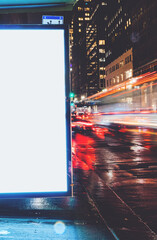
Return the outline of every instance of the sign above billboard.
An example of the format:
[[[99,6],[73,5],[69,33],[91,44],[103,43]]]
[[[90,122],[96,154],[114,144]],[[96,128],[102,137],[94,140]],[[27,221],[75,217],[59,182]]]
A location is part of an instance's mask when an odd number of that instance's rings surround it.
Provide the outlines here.
[[[54,25],[63,24],[64,23],[64,19],[63,16],[44,16],[46,15],[42,16],[42,24],[50,24]]]
[[[69,89],[68,49],[68,29],[63,26],[39,25],[35,26],[31,25],[2,25],[0,28],[0,50],[1,54],[0,63],[1,67],[0,76],[0,142],[1,149],[0,154],[0,165],[1,169],[0,180],[0,198],[12,197],[16,198],[23,197],[49,197],[59,195],[70,195],[70,175],[71,155],[70,112]]]

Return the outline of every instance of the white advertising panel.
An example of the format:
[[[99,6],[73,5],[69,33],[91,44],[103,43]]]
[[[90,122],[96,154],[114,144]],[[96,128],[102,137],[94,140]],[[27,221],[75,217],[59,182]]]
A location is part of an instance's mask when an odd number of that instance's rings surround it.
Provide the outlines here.
[[[69,130],[67,120],[66,86],[65,47],[65,30],[61,28],[60,29],[46,28],[14,28],[0,29],[0,50],[1,54],[0,61],[0,146],[0,197],[5,197],[50,196],[54,194],[66,194],[69,192],[68,167],[68,162],[67,145],[70,149],[70,143],[67,135]]]

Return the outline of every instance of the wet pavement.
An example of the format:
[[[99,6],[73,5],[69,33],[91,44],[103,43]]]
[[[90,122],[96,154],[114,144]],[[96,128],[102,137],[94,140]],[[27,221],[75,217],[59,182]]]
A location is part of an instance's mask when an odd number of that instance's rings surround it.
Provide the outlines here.
[[[90,240],[115,240],[114,234],[112,232],[104,222],[93,204],[89,196],[81,185],[75,177],[74,197],[54,198],[39,198],[17,199],[0,199],[0,239],[31,240],[31,239],[38,240],[42,239],[46,240],[50,239],[57,240],[62,239],[69,240],[83,240],[81,239]]]
[[[106,136],[103,140],[97,137],[88,136],[88,141],[82,137],[82,141],[76,136],[78,144],[78,153],[84,145],[83,143],[88,142],[84,150],[85,157],[87,152],[87,145],[90,150],[90,157],[94,162],[94,169],[90,168],[90,171],[87,171],[84,165],[85,160],[83,160],[83,164],[78,166],[83,168],[84,176],[80,178],[94,200],[102,216],[103,216],[107,223],[114,231],[120,239],[157,239],[157,170],[157,144],[157,135],[155,131],[151,129],[127,128],[119,128],[119,131],[113,127],[111,131]],[[91,153],[91,148],[92,149],[93,159]]]

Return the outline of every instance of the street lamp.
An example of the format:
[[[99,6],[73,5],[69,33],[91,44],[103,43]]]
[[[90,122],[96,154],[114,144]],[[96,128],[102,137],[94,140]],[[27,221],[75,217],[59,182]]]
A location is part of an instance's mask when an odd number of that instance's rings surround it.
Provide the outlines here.
[[[85,98],[85,96],[83,94],[81,97],[81,100],[84,100]]]

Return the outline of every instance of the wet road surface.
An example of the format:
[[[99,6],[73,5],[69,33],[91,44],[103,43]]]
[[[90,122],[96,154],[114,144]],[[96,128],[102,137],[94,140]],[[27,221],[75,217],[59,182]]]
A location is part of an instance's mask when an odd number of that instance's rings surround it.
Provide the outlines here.
[[[107,223],[114,231],[120,239],[157,239],[157,175],[157,134],[153,129],[125,128],[120,128],[118,132],[113,126],[112,131],[107,134],[105,140],[98,137],[78,135],[74,136],[78,144],[76,153],[82,160],[82,166],[79,162],[78,168],[82,169],[83,174],[80,178],[94,200],[100,211]],[[91,160],[90,165],[87,155],[90,155]],[[86,162],[89,168],[89,170],[85,165]],[[82,151],[82,156],[80,156],[80,151]],[[83,154],[83,147],[84,149],[84,157]]]

